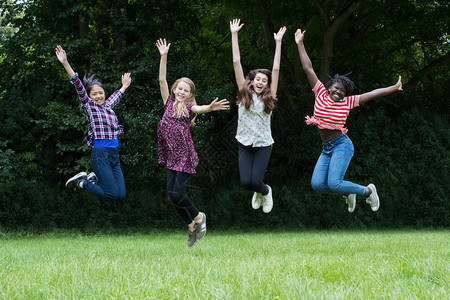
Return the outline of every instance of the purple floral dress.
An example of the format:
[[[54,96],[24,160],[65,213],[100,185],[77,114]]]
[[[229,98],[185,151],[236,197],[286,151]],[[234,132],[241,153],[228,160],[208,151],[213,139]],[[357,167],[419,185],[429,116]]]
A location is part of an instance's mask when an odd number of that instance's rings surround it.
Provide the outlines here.
[[[189,113],[189,117],[183,117],[177,118],[174,114],[174,107],[175,100],[170,94],[164,106],[165,113],[162,119],[158,124],[158,128],[157,132],[158,138],[158,163],[165,165],[168,169],[181,172],[192,174],[196,173],[195,169],[199,162],[198,158],[190,132],[190,123],[194,115],[191,111],[192,106],[196,104],[191,102],[187,103],[186,106]]]

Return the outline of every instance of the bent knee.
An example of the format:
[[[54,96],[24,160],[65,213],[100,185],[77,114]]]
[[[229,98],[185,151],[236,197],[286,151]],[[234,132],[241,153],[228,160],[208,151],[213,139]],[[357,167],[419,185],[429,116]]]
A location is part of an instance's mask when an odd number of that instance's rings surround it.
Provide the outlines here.
[[[336,192],[340,190],[341,186],[343,181],[341,180],[337,180],[339,181],[329,181],[328,184],[328,189],[334,192]]]
[[[118,201],[119,197],[119,192],[116,190],[112,190],[108,191],[105,191],[105,195],[104,198],[106,201],[113,202]]]
[[[312,189],[316,191],[320,191],[324,189],[326,186],[326,184],[320,181],[312,179],[311,181],[311,185]]]
[[[178,205],[184,199],[186,195],[181,193],[175,192],[170,192],[169,194],[169,198],[172,203],[176,205]]]

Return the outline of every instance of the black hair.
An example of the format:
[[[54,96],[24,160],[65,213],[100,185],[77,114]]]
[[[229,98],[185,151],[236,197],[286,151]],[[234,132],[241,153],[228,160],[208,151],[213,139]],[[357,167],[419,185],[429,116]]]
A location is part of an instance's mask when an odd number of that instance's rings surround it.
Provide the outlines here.
[[[96,74],[94,74],[89,77],[84,76],[83,81],[86,91],[89,96],[90,92],[90,91],[94,85],[97,85],[103,88],[103,86],[100,80],[100,77]]]
[[[344,75],[335,74],[332,78],[330,75],[330,79],[325,85],[326,89],[328,90],[334,83],[338,83],[342,84],[345,88],[346,92],[345,96],[349,96],[353,94],[353,93],[357,88],[353,82],[353,81],[348,78],[347,75],[351,73],[349,73]]]

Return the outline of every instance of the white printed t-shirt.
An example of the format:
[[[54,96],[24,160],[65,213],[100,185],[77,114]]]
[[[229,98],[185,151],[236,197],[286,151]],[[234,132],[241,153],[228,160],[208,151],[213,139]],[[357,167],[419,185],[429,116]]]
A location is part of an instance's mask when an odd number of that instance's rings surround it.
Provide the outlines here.
[[[253,91],[252,96],[252,103],[248,111],[241,102],[238,106],[238,122],[236,138],[238,142],[245,146],[260,147],[271,146],[274,142],[271,133],[270,120],[271,122],[271,114],[264,113],[264,104],[260,98]]]

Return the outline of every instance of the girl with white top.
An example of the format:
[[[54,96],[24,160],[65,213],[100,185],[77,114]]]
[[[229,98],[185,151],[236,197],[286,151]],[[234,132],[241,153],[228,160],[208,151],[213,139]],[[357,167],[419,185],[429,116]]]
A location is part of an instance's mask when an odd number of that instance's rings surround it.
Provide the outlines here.
[[[238,113],[238,124],[236,138],[239,143],[239,168],[241,183],[244,188],[254,192],[252,199],[252,208],[259,209],[262,205],[264,213],[269,213],[273,208],[272,190],[270,186],[264,183],[264,174],[268,165],[274,141],[271,134],[270,121],[272,112],[275,106],[280,66],[282,39],[287,27],[282,27],[274,36],[276,46],[272,72],[266,69],[260,69],[252,70],[245,79],[240,59],[240,55],[238,41],[238,33],[244,24],[240,24],[240,19],[233,19],[230,23],[230,28],[232,36],[232,45],[233,63],[236,81],[239,89],[237,97]]]

